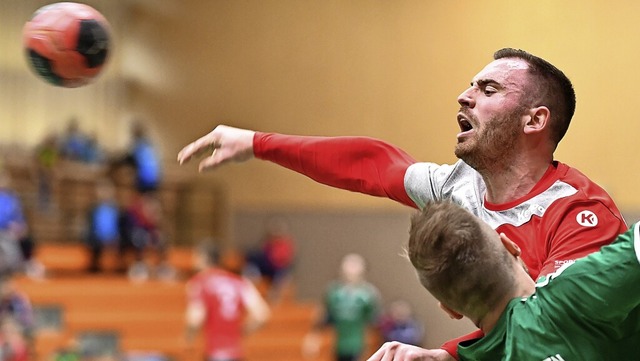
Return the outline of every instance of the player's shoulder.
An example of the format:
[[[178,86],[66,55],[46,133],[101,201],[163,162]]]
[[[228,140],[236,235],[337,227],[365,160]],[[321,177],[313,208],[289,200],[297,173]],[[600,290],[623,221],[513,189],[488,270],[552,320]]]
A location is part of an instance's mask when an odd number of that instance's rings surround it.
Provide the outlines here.
[[[617,207],[611,197],[605,189],[578,170],[558,161],[557,166],[557,177],[556,182],[562,183],[566,186],[573,188],[576,191],[566,197],[562,197],[557,199],[564,202],[554,202],[562,205],[580,203],[592,203],[596,205],[601,205],[619,214]]]
[[[207,269],[201,270],[192,276],[188,281],[188,283],[196,284],[197,283],[205,283],[215,279],[221,280],[223,279],[229,282],[236,282],[241,283],[245,280],[242,276],[225,270],[220,268],[213,267]]]
[[[610,198],[609,194],[596,182],[579,170],[564,163],[557,162],[556,169],[557,167],[557,179],[574,187],[579,191],[577,195],[579,197],[591,197],[593,196]]]
[[[587,227],[596,230],[600,229],[604,226],[615,229],[617,224],[618,229],[616,234],[625,230],[627,226],[621,213],[611,196],[600,186],[578,170],[560,162],[556,162],[555,174],[550,181],[550,187],[545,192],[554,196],[546,208],[544,220],[548,224],[571,224],[578,228]],[[559,197],[553,192],[558,189],[562,189],[564,194]]]
[[[477,174],[477,171],[476,171],[464,162],[461,159],[452,164],[442,164],[431,162],[416,162],[410,165],[407,170],[408,175],[413,176],[421,176],[427,173],[434,173],[447,174],[456,172],[461,173],[470,173]]]
[[[373,284],[369,282],[366,281],[362,283],[362,288],[369,292],[377,294],[379,291],[377,287]]]
[[[404,180],[405,188],[408,194],[419,207],[423,206],[428,201],[435,198],[455,198],[456,194],[477,191],[481,193],[485,187],[482,179],[478,172],[462,161],[460,160],[453,164],[440,164],[428,162],[420,162],[412,164],[406,171]]]
[[[198,281],[211,277],[215,276],[218,274],[217,269],[213,268],[206,268],[198,271],[194,274],[193,274],[189,280],[192,281]]]
[[[194,274],[190,276],[187,280],[187,285],[188,285],[201,282],[201,281],[203,278],[203,271],[199,271]]]

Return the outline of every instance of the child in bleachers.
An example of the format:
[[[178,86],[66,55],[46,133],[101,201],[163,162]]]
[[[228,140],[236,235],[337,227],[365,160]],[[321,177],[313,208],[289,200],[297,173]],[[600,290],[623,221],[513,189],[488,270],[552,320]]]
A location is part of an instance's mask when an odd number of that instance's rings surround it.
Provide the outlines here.
[[[105,247],[109,247],[114,248],[118,245],[120,236],[118,225],[119,209],[115,199],[115,190],[113,185],[108,179],[104,179],[97,182],[96,187],[96,204],[89,210],[85,240],[90,252],[90,257],[89,272],[97,272],[101,270],[100,264]]]
[[[266,282],[269,302],[277,303],[281,300],[283,291],[291,281],[291,272],[295,258],[295,242],[293,237],[289,231],[289,226],[285,219],[277,217],[270,217],[265,224],[265,233],[261,241],[259,248],[249,253],[248,258],[249,264],[247,273],[258,272],[261,280]]]
[[[414,316],[412,307],[406,300],[396,300],[389,304],[387,311],[381,318],[379,328],[384,342],[396,341],[407,344],[419,346],[423,343],[424,333],[424,329],[422,325]]]
[[[172,280],[175,276],[175,271],[168,261],[168,253],[167,244],[161,228],[162,220],[162,211],[160,202],[155,196],[149,193],[144,193],[138,195],[124,212],[121,216],[120,225],[122,244],[121,249],[123,252],[127,249],[133,249],[135,256],[135,262],[129,269],[128,273],[130,278],[135,281],[143,281],[147,279],[151,276],[151,270],[145,259],[149,252],[154,252],[157,257],[157,266],[155,269],[155,276],[164,280]]]

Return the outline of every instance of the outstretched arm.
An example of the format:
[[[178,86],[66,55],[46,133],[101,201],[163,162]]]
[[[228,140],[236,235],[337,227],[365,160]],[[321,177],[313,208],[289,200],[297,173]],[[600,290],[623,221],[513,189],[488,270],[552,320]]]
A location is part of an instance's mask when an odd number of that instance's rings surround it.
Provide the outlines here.
[[[365,137],[323,137],[295,136],[257,132],[218,125],[213,131],[185,147],[178,155],[178,161],[182,164],[195,155],[203,152],[212,151],[211,155],[200,162],[199,171],[212,169],[231,161],[241,162],[255,157],[272,162],[305,175],[318,182],[334,187],[376,196],[389,198],[412,207],[416,207],[414,202],[409,198],[404,187],[404,175],[407,168],[416,161],[400,149],[382,141]]]

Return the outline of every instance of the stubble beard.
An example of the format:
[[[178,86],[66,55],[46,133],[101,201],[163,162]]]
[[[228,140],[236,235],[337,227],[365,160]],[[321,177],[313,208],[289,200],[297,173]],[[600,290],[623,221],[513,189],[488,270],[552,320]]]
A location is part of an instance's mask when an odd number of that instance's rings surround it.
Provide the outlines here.
[[[455,148],[455,155],[477,171],[481,173],[488,171],[499,171],[511,165],[512,161],[515,157],[516,145],[520,132],[519,120],[522,113],[519,109],[519,111],[501,116],[496,116],[484,124],[486,126],[472,138],[457,144]]]

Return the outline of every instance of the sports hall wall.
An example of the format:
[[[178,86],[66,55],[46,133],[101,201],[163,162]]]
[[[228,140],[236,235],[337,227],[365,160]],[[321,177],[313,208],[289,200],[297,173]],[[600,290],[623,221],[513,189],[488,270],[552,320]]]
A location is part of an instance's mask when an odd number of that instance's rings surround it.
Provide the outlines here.
[[[574,83],[578,99],[576,115],[568,133],[556,152],[556,158],[577,168],[608,189],[631,222],[640,208],[640,193],[635,176],[639,165],[635,139],[640,130],[636,109],[640,76],[639,24],[640,2],[629,0],[614,2],[575,0],[488,1],[414,0],[381,1],[302,0],[158,0],[86,1],[106,14],[114,27],[114,56],[107,72],[96,84],[82,89],[53,89],[28,73],[20,49],[18,29],[33,9],[48,2],[31,0],[1,0],[0,9],[0,140],[4,143],[35,144],[49,129],[62,129],[70,116],[77,115],[84,128],[96,132],[107,146],[116,148],[126,143],[127,126],[133,117],[147,120],[170,165],[181,146],[215,127],[219,123],[267,131],[311,135],[365,135],[381,138],[398,145],[418,159],[439,162],[454,162],[456,98],[499,47],[518,47],[544,57],[565,71]],[[194,182],[217,184],[226,190],[230,221],[227,235],[241,246],[257,241],[264,218],[275,213],[286,217],[300,246],[295,278],[301,297],[316,298],[335,271],[339,257],[350,250],[364,253],[370,264],[370,277],[386,295],[409,299],[417,308],[427,327],[427,346],[432,346],[472,328],[468,323],[449,321],[417,282],[407,263],[399,256],[408,225],[409,210],[390,201],[331,189],[317,184],[304,177],[263,162],[255,161],[195,177],[195,165],[184,166],[181,171],[194,176]]]
[[[616,2],[615,6],[601,1],[427,1],[306,1],[284,0],[250,1],[190,1],[155,1],[153,7],[140,6],[135,26],[127,36],[139,37],[144,58],[153,58],[153,67],[140,82],[134,104],[172,131],[172,149],[222,123],[269,131],[322,135],[359,134],[383,138],[402,147],[418,159],[440,162],[454,162],[456,98],[499,47],[519,47],[545,57],[565,71],[574,82],[578,98],[577,114],[565,140],[559,146],[556,157],[578,168],[610,190],[622,208],[633,209],[640,203],[640,195],[629,172],[639,165],[633,151],[639,123],[634,118],[640,62],[638,17],[640,4],[631,0]],[[230,184],[232,200],[238,207],[389,208],[390,202],[335,191],[269,165],[257,162],[227,169],[213,176]]]

